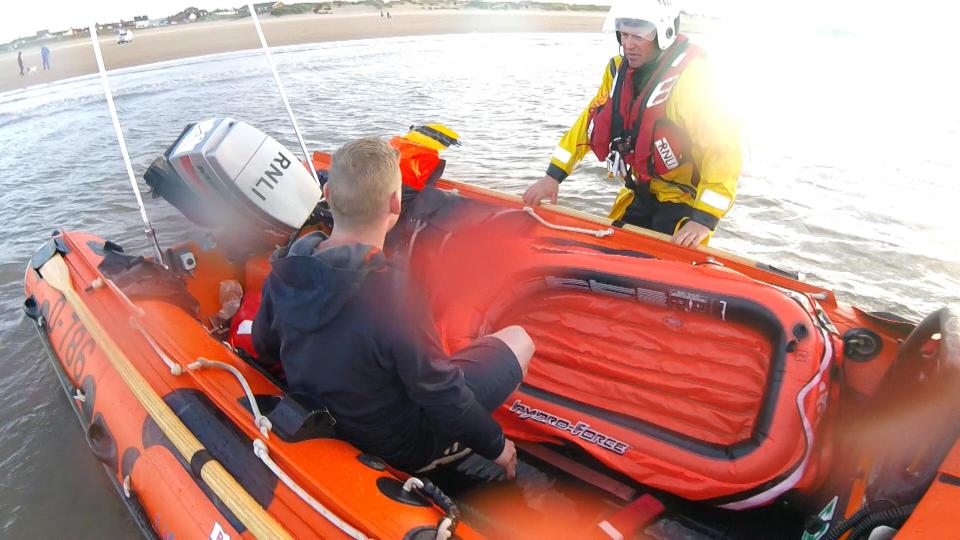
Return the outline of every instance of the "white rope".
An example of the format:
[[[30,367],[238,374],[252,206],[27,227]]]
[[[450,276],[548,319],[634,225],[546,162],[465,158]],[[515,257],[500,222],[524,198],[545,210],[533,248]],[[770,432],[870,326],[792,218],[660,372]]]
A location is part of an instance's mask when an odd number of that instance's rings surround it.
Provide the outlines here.
[[[257,428],[265,438],[269,438],[269,431],[273,428],[269,419],[261,414],[253,392],[243,375],[233,366],[222,362],[210,360],[200,356],[195,362],[187,365],[187,368],[193,371],[206,367],[216,368],[225,370],[231,373],[240,383],[245,393],[254,417],[254,423]]]
[[[408,249],[407,258],[412,258],[414,248],[417,237],[422,230],[427,226],[427,221],[418,220],[416,223],[415,229],[411,237]]]
[[[441,520],[437,527],[436,540],[449,540],[453,534],[454,521],[449,515],[441,519]],[[422,489],[424,485],[423,481],[416,477],[410,476],[405,482],[402,487],[403,490],[407,492],[412,492],[413,489]]]
[[[133,312],[138,316],[141,317],[145,316],[146,312],[140,307],[133,303],[131,299],[127,295],[113,280],[107,278],[104,282],[128,307]],[[135,319],[131,318],[131,324],[135,324]]]
[[[449,517],[444,517],[439,524],[437,529],[436,540],[449,540],[452,536],[453,532],[451,528],[453,524],[453,520]]]
[[[413,488],[419,489],[424,488],[424,483],[420,479],[410,476],[405,482],[402,489],[407,492],[411,492]]]
[[[74,400],[78,401],[82,403],[86,402],[86,397],[84,393],[78,388],[75,389],[75,394],[72,396]]]
[[[824,341],[824,352],[818,371],[808,383],[801,388],[796,398],[797,409],[802,425],[806,446],[800,463],[791,474],[778,483],[761,492],[746,499],[722,505],[721,508],[733,510],[741,510],[770,503],[775,499],[795,486],[806,471],[816,441],[812,423],[807,416],[805,408],[805,401],[809,392],[821,385],[825,374],[831,365],[833,354],[832,343],[826,330],[819,328]]]
[[[97,30],[97,24],[94,22],[89,25],[89,33],[94,50],[96,62],[111,118],[127,174],[129,180],[136,199],[145,229],[144,231],[154,250],[157,263],[165,266],[162,251],[157,240],[156,235],[145,209],[143,201],[132,166],[127,147],[122,131],[102,55]]]
[[[126,498],[130,498],[131,492],[131,480],[130,475],[125,475],[124,477],[122,486],[124,495]]]
[[[270,458],[268,449],[265,443],[259,439],[255,439],[253,443],[255,455],[289,488],[293,491],[312,508],[336,527],[355,540],[367,540],[367,536],[343,520],[316,500],[292,479]]]
[[[307,149],[306,144],[292,110],[290,103],[280,79],[264,34],[261,25],[254,3],[250,2],[247,6],[263,50],[266,58],[280,97],[292,124],[296,136],[303,152],[309,170],[313,176],[314,180],[319,182],[319,178],[313,164],[311,155]]]
[[[591,235],[600,238],[613,235],[615,231],[611,228],[600,230],[593,230],[589,229],[565,226],[553,224],[548,222],[538,215],[532,207],[526,206],[522,209],[541,224],[551,229],[569,232],[585,234]]]
[[[166,365],[173,376],[180,376],[183,372],[182,366],[171,359],[159,345],[136,321],[132,316],[130,319],[131,326],[138,330],[154,351]]]

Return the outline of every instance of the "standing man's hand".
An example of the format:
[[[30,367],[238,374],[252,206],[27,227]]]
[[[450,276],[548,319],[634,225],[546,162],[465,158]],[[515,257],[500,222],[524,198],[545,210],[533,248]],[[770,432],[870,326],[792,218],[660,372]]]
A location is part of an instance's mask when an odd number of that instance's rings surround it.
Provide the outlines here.
[[[711,230],[706,226],[688,219],[673,236],[672,242],[686,247],[693,247],[699,245],[707,238]]]
[[[528,206],[538,206],[542,200],[549,199],[550,204],[556,204],[559,190],[559,182],[550,176],[545,176],[527,188],[522,197],[524,204]]]
[[[514,443],[510,439],[505,439],[505,444],[501,453],[494,462],[504,468],[507,479],[512,480],[514,479],[516,475],[517,455]]]

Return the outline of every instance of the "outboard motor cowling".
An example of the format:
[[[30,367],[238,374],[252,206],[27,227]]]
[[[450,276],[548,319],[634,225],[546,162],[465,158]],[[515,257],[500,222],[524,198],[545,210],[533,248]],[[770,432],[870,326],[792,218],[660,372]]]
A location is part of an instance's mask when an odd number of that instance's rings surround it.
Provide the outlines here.
[[[250,125],[230,118],[208,120],[188,125],[164,155],[153,163],[144,176],[156,196],[164,197],[194,223],[252,239],[274,240],[288,236],[302,227],[322,198],[321,187],[301,161],[277,141]]]

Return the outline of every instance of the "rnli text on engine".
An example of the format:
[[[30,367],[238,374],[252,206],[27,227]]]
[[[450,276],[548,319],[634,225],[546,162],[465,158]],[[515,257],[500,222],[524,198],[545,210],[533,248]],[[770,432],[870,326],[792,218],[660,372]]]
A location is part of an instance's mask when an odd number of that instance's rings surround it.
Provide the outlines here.
[[[266,197],[257,189],[262,184],[273,190],[279,179],[284,174],[283,171],[290,167],[291,161],[284,156],[282,152],[279,152],[277,157],[270,163],[270,168],[265,171],[253,186],[252,190],[261,200],[266,201]]]

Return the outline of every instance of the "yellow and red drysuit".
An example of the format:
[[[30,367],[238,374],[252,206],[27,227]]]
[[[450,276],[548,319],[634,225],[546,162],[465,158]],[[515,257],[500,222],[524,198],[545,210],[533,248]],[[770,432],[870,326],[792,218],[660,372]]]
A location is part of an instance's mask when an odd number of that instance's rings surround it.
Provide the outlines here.
[[[739,125],[718,103],[710,81],[707,64],[698,48],[681,36],[650,65],[635,69],[628,68],[620,55],[612,58],[604,72],[599,91],[571,128],[560,140],[551,159],[547,174],[559,182],[564,180],[590,149],[615,169],[620,165],[611,150],[618,149],[625,183],[610,212],[610,218],[672,234],[688,219],[714,229],[734,202],[741,161]]]

